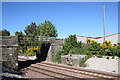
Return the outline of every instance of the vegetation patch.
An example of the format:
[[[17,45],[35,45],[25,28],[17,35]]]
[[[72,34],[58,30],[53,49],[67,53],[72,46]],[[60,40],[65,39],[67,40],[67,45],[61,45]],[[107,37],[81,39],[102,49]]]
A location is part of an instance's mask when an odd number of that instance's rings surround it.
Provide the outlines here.
[[[69,37],[65,39],[65,41],[63,45],[63,47],[61,51],[57,53],[57,55],[53,58],[54,62],[62,63],[61,62],[61,56],[71,54],[81,54],[88,55],[80,62],[80,66],[82,67],[86,67],[87,65],[85,64],[86,60],[92,57],[93,55],[99,57],[97,58],[102,58],[104,56],[111,56],[113,59],[115,56],[120,57],[120,44],[114,44],[113,46],[111,41],[105,41],[105,42],[101,44],[102,43],[97,43],[97,42],[88,38],[86,41],[87,42],[86,44],[81,42],[78,42],[76,36],[77,35],[70,35]]]
[[[37,23],[33,22],[29,25],[27,27],[26,26],[24,31],[25,33],[24,35],[22,31],[18,32],[18,31],[15,32],[15,36],[19,37],[18,38],[18,46],[19,44],[18,51],[19,55],[28,56],[34,56],[38,54],[40,54],[40,49],[42,44],[46,42],[43,42],[45,41],[39,40],[38,41],[39,37],[57,37],[58,34],[57,33],[56,27],[51,23],[53,22],[47,21],[45,20],[44,22],[39,24],[40,25],[36,25],[36,24]]]

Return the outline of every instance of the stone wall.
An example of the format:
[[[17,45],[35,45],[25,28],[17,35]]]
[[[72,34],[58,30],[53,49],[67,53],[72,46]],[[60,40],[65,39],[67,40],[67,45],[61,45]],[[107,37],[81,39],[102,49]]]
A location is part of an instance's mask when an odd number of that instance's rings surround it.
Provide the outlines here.
[[[10,36],[5,36],[3,37],[4,36],[0,37],[0,50],[1,54],[0,52],[1,56],[1,57],[0,61],[2,62],[2,65],[7,67],[10,68],[17,70],[18,66],[18,60],[17,47],[18,47],[17,42],[18,44],[18,39],[16,37]]]
[[[64,44],[64,40],[62,39],[57,38],[53,37],[49,37],[39,36],[41,37],[37,37],[33,39],[39,41],[41,40],[45,42],[43,43],[50,43],[50,48],[49,48],[47,56],[46,61],[51,61],[49,62],[54,61],[52,60],[55,55],[62,49],[62,44]],[[25,40],[28,41],[29,41],[29,37],[24,36],[22,40],[21,39],[21,44],[24,44]]]
[[[62,40],[64,39],[52,39],[52,43],[51,44],[48,52],[46,61],[52,62],[53,61],[53,57],[62,49],[62,45],[64,41]]]

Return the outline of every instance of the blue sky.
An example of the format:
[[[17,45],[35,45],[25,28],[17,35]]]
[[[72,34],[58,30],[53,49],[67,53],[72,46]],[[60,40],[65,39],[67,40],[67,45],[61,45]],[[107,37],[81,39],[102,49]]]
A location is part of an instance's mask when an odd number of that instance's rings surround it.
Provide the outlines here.
[[[16,30],[17,31],[24,31],[25,27],[33,22],[36,22],[37,25],[46,20],[48,20],[52,22],[56,27],[58,32],[58,37],[60,38],[64,38],[68,36],[69,35],[74,34],[84,36],[89,36],[94,37],[103,36],[103,27],[102,8],[102,4],[105,4],[106,6],[106,35],[115,34],[113,33],[118,33],[118,3],[116,2],[103,2],[105,3],[99,2],[88,2],[90,3],[84,2],[86,3],[82,2],[3,2],[2,5],[2,28],[10,31],[13,36]]]

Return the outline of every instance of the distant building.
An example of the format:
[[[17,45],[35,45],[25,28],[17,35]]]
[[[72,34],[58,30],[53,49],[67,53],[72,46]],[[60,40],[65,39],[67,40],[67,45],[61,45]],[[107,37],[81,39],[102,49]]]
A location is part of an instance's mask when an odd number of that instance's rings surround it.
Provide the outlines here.
[[[80,41],[84,43],[86,43],[86,39],[88,39],[88,38],[98,42],[99,43],[103,43],[104,39],[104,37],[96,37],[98,38],[88,37],[76,35],[78,41]],[[115,33],[117,34],[113,34],[111,35],[105,36],[105,39],[112,42],[112,44],[118,44],[116,43],[120,42],[120,39],[117,39],[120,37],[120,33]]]

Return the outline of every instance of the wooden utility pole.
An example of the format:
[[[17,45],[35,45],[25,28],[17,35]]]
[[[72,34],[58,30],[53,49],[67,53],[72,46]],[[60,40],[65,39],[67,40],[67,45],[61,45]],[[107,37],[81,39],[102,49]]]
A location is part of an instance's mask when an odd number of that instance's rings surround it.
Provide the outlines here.
[[[104,41],[102,42],[105,42],[106,30],[106,17],[105,12],[106,8],[105,10],[105,5],[101,6],[103,7],[103,25],[104,37]]]

